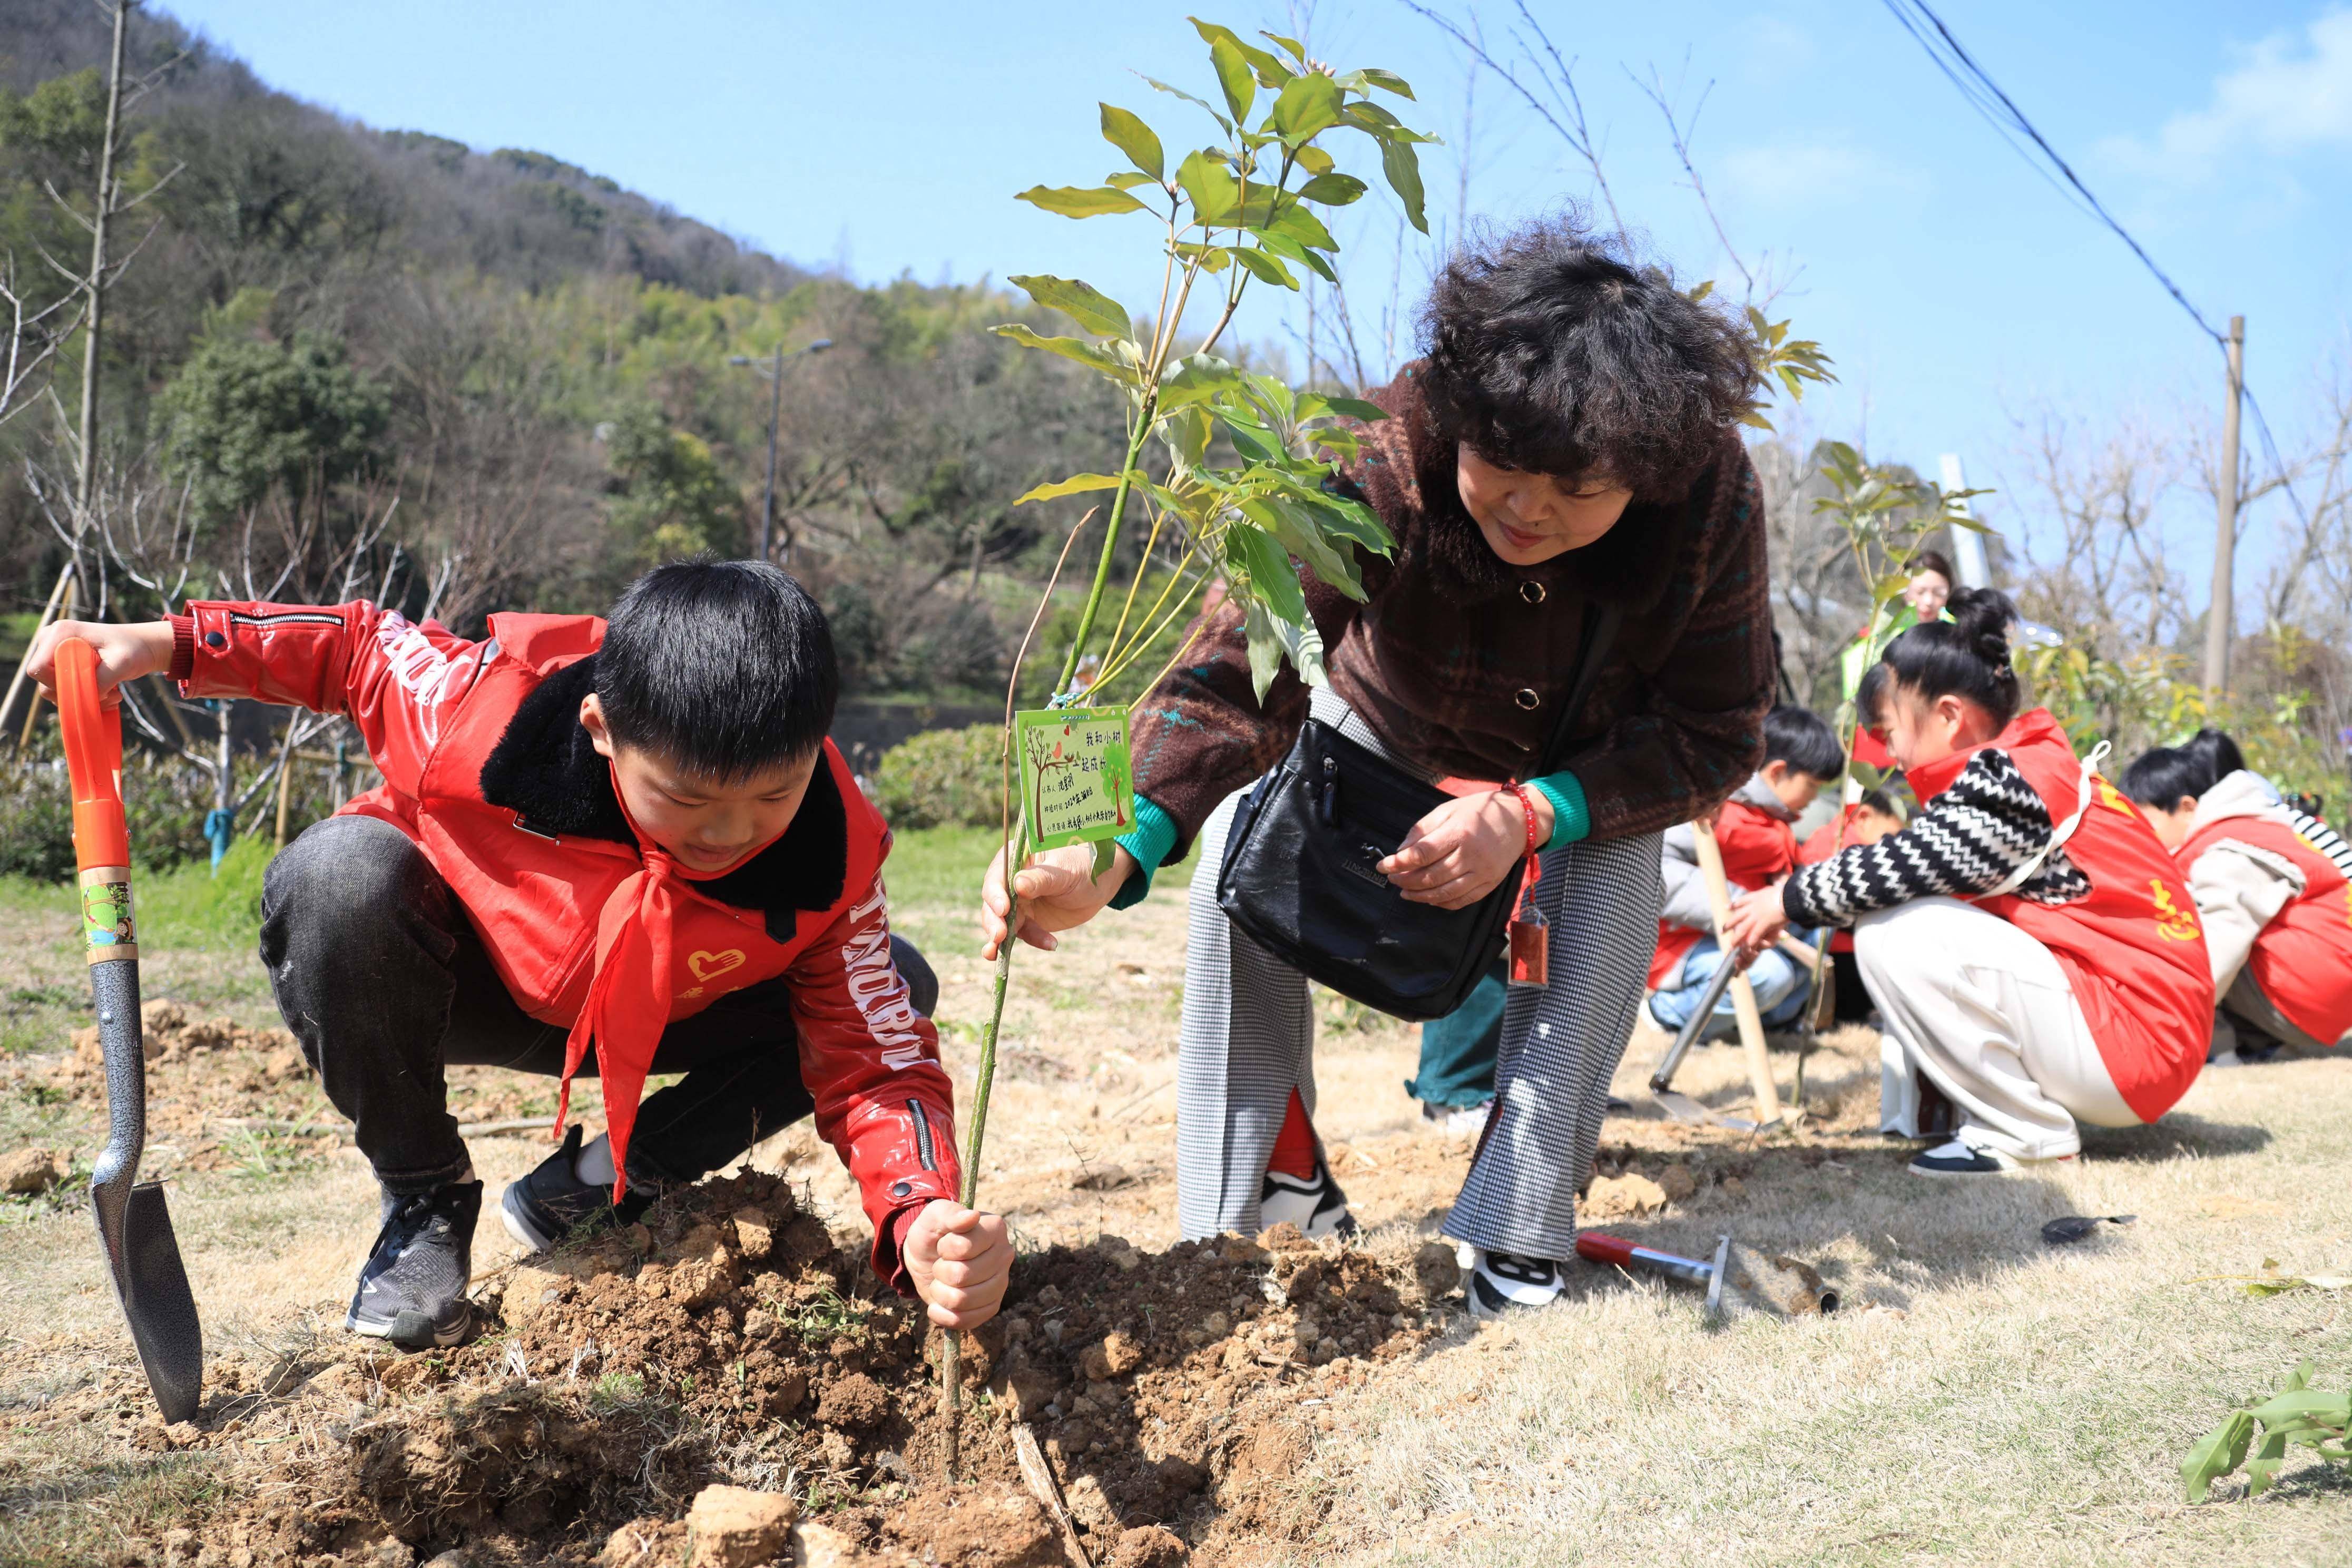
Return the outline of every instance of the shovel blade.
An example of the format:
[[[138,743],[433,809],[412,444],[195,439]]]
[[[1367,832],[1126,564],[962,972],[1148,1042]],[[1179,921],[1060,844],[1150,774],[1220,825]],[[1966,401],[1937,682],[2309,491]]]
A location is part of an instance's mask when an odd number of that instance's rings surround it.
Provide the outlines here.
[[[167,1425],[187,1420],[194,1415],[201,1400],[203,1350],[200,1321],[160,1183],[143,1183],[132,1186],[121,1212],[121,1237],[106,1237],[109,1257],[121,1260],[115,1280],[118,1297],[152,1394]],[[100,1208],[101,1235],[106,1228],[105,1206]]]
[[[1691,1098],[1678,1091],[1668,1089],[1655,1092],[1654,1097],[1658,1106],[1674,1121],[1688,1123],[1705,1123],[1712,1120],[1712,1113]]]

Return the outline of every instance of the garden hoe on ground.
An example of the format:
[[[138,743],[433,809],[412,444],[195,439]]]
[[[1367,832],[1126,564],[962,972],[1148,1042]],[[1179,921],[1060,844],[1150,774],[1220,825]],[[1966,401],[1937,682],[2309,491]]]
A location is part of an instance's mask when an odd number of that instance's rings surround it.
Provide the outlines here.
[[[89,1179],[91,1203],[112,1281],[152,1390],[167,1424],[187,1420],[197,1411],[202,1384],[202,1332],[161,1184],[137,1182],[145,1131],[144,1054],[126,823],[120,788],[121,746],[120,710],[104,709],[98,688],[98,656],[87,642],[70,637],[58,645],[55,679],[73,796],[73,828],[84,932],[107,1080],[110,1137]]]
[[[1703,1261],[1652,1249],[1605,1233],[1590,1231],[1578,1234],[1576,1253],[1588,1260],[1629,1268],[1638,1268],[1705,1287],[1706,1310],[1711,1317],[1725,1311],[1727,1287],[1742,1302],[1784,1317],[1834,1312],[1840,1302],[1839,1293],[1826,1286],[1817,1271],[1796,1259],[1761,1253],[1722,1235],[1711,1261]]]

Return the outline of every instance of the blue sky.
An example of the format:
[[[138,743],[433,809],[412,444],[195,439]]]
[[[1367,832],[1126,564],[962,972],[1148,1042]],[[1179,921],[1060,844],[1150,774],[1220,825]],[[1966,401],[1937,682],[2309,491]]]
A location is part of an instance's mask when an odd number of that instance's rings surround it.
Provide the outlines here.
[[[169,7],[283,89],[375,124],[543,150],[605,174],[782,255],[877,280],[907,270],[924,281],[1039,270],[1084,277],[1134,304],[1148,303],[1159,274],[1145,219],[1065,221],[1010,199],[1029,184],[1091,184],[1119,163],[1096,132],[1098,98],[1133,107],[1177,140],[1192,110],[1143,86],[1135,69],[1211,93],[1204,53],[1177,5],[687,4],[318,5],[315,0],[184,0]],[[1709,88],[1692,151],[1735,245],[1796,279],[1779,307],[1836,357],[1844,384],[1808,403],[1804,423],[1932,471],[1941,451],[1967,454],[1972,480],[2021,476],[2016,421],[2046,404],[2099,428],[2127,416],[2182,434],[2219,416],[2219,355],[2115,238],[2073,208],[1981,122],[1876,0],[1780,0],[1608,7],[1529,1],[1576,72],[1621,210],[1685,276],[1734,277],[1631,72],[1658,69],[1686,107]],[[2352,296],[2352,5],[2285,0],[1946,4],[1946,21],[2211,318],[2249,317],[2248,378],[2284,438],[2312,421],[2316,381],[2346,359]],[[1420,92],[1405,118],[1450,142],[1423,152],[1433,217],[1454,217],[1466,73],[1455,47],[1397,0],[1320,0],[1309,29],[1318,57],[1399,69]],[[1505,220],[1591,196],[1590,174],[1491,76],[1475,91],[1468,213]],[[1370,314],[1391,297],[1397,220],[1366,202],[1337,231],[1356,248],[1349,283]],[[1242,0],[1213,18],[1288,31],[1291,7]],[[1498,55],[1513,7],[1490,0],[1478,12]],[[1260,300],[1251,337],[1284,337],[1279,301]],[[1403,256],[1406,308],[1431,255],[1424,245]]]

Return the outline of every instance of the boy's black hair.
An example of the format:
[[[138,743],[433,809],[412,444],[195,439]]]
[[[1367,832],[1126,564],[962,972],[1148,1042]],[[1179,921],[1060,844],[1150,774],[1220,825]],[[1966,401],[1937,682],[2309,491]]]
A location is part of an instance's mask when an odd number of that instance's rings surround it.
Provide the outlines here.
[[[1879,815],[1902,820],[1902,814],[1897,810],[1893,799],[1883,790],[1872,790],[1864,795],[1858,805]]]
[[[1856,713],[1864,727],[1872,729],[1884,728],[1885,719],[1882,710],[1891,673],[1882,660],[1874,663],[1865,669],[1857,684],[1854,695]]]
[[[1921,623],[1907,629],[1891,641],[1883,657],[1892,685],[1927,701],[1947,695],[1963,696],[1986,709],[2000,726],[2005,726],[2017,711],[2021,697],[2021,683],[2011,659],[2006,626],[2017,616],[2011,600],[1996,589],[1955,589],[1947,605],[1951,620]]]
[[[839,692],[839,671],[833,642],[822,609],[793,577],[765,563],[702,559],[660,566],[635,581],[614,605],[596,662],[595,687],[614,742],[656,753],[692,774],[719,783],[733,783],[816,752],[831,728]]]
[[[2226,732],[2208,727],[2179,747],[2156,747],[2143,753],[2125,772],[2119,784],[2126,795],[2137,803],[2168,811],[2176,810],[2181,798],[2202,799],[2222,778],[2245,767],[2244,757]]]
[[[1806,707],[1780,703],[1769,711],[1764,720],[1765,763],[1782,762],[1792,771],[1824,781],[1839,778],[1843,772],[1844,753],[1829,724]]]
[[[1418,325],[1427,364],[1422,374],[1437,432],[1444,440],[1465,442],[1486,461],[1507,469],[1627,487],[1642,500],[1674,500],[1721,450],[1725,434],[1752,409],[1759,369],[1748,330],[1723,310],[1684,294],[1663,267],[1636,264],[1621,239],[1587,234],[1570,217],[1536,222],[1465,245],[1452,255],[1433,284]]]
[[[1922,572],[1933,571],[1942,576],[1948,586],[1958,587],[1959,580],[1949,559],[1941,552],[1932,549],[1924,549],[1914,553],[1910,561],[1911,574],[1915,576]]]

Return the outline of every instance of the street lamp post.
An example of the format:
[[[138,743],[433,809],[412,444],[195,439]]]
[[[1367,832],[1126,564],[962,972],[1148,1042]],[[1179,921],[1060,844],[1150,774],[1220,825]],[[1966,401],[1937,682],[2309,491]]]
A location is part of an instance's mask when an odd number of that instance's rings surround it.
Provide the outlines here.
[[[771,559],[775,509],[774,505],[782,384],[786,363],[833,347],[831,339],[816,339],[787,356],[781,342],[774,349],[772,365],[763,366],[745,355],[730,356],[730,365],[749,367],[772,382],[771,422],[768,436],[767,467],[758,558],[763,562]]]

